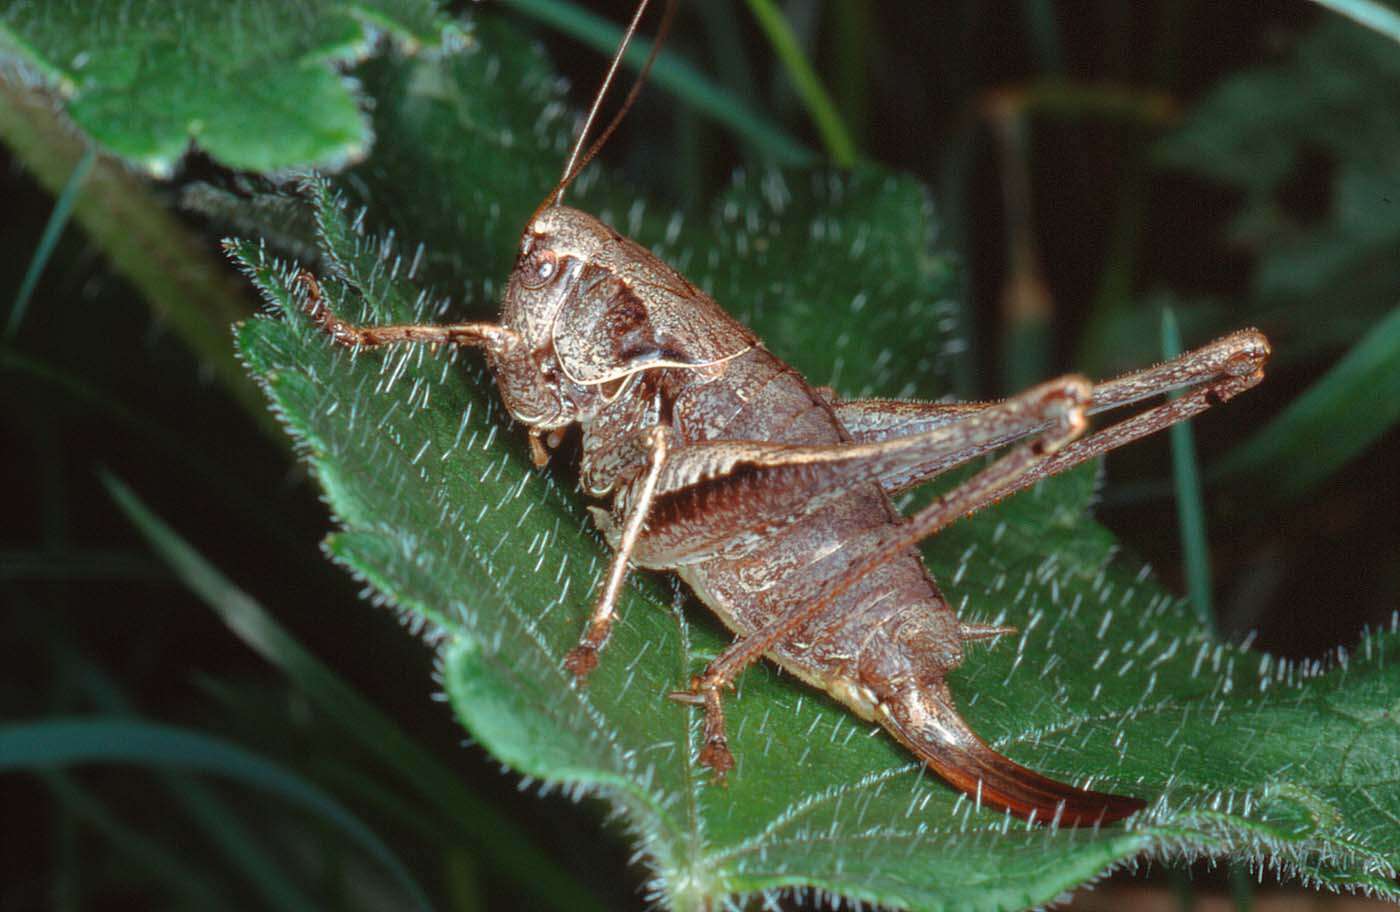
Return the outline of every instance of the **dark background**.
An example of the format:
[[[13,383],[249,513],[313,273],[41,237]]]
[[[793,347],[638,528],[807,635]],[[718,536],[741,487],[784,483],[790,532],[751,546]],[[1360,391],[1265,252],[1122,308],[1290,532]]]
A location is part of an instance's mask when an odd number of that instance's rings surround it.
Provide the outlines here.
[[[625,837],[597,838],[598,808],[535,797],[478,750],[458,748],[464,736],[433,696],[429,650],[358,596],[360,587],[323,559],[317,545],[328,526],[326,510],[283,444],[262,433],[223,392],[75,227],[60,242],[0,374],[0,712],[7,721],[132,706],[144,716],[220,733],[315,770],[314,756],[337,748],[283,678],[238,642],[147,550],[97,481],[99,467],[120,476],[215,565],[273,612],[303,643],[449,762],[611,907],[641,907]],[[1205,467],[1248,438],[1333,365],[1346,345],[1310,346],[1298,319],[1273,326],[1250,292],[1259,250],[1227,242],[1227,230],[1242,202],[1239,191],[1149,162],[1151,145],[1221,79],[1281,60],[1326,13],[1306,3],[1158,3],[793,3],[794,19],[812,16],[810,51],[867,158],[917,174],[932,188],[966,261],[974,330],[970,396],[1000,396],[1025,368],[1106,372],[1143,362],[1158,346],[1154,312],[1139,320],[1136,345],[1124,354],[1100,341],[1104,301],[1116,312],[1151,311],[1153,289],[1219,302],[1189,324],[1188,345],[1257,321],[1278,353],[1265,385],[1195,424]],[[1388,619],[1400,601],[1400,437],[1394,429],[1326,482],[1291,501],[1257,497],[1269,478],[1206,488],[1214,597],[1227,636],[1257,630],[1256,646],[1291,657],[1318,657]],[[98,832],[65,816],[35,779],[0,778],[0,908],[145,909],[164,904],[160,887],[128,874]],[[1031,90],[1053,78],[1072,86],[1115,87],[1169,98],[1175,113],[1153,122],[1065,107],[1028,118],[1023,164],[1029,177],[1031,226],[1050,306],[1042,354],[1021,363],[1000,300],[1010,274],[1004,159],[984,111],[991,93]],[[604,156],[653,194],[684,204],[704,201],[747,156],[743,145],[654,88],[646,93]],[[670,44],[817,149],[820,143],[764,40],[739,2],[685,3]],[[1165,436],[1113,455],[1098,516],[1178,592],[1184,587]],[[0,302],[17,288],[54,202],[0,148]],[[129,770],[84,771],[77,779],[132,828],[181,844],[190,825],[163,808],[160,788]],[[1303,157],[1278,201],[1280,212],[1302,224],[1325,217],[1333,204],[1335,161],[1321,150]],[[605,63],[599,54],[528,23],[549,47],[583,108]],[[478,870],[478,894],[489,907],[514,907],[512,883]],[[185,182],[227,177],[198,157],[162,191],[172,200]],[[631,13],[625,1],[592,5],[617,22]],[[215,243],[219,230],[190,216],[190,225]],[[1314,319],[1332,319],[1328,301],[1318,300]],[[250,805],[249,824],[276,826]],[[404,848],[409,865],[435,863]],[[1035,24],[1035,10],[1050,10],[1051,24]],[[1208,891],[1222,878],[1198,871]]]

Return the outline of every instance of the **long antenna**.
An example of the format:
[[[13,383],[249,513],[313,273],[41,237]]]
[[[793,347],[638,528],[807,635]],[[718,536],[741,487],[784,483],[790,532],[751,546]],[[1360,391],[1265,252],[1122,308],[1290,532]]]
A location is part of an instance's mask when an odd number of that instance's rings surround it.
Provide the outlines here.
[[[598,152],[616,129],[636,99],[663,44],[676,8],[676,0],[669,0],[647,59],[618,111],[603,132],[584,154],[580,154],[618,70],[626,50],[637,31],[641,20],[649,4],[649,0],[641,0],[615,54],[586,118],[581,132],[573,147],[559,182],[541,205],[540,209],[561,203],[565,190]]]

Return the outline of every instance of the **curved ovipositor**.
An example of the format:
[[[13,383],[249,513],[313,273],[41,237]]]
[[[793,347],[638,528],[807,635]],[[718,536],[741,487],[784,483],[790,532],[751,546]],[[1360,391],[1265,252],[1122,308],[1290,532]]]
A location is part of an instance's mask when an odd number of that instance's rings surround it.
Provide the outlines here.
[[[1046,824],[1079,827],[1114,823],[1142,810],[1147,804],[1140,799],[1078,788],[1044,776],[1018,764],[990,747],[970,729],[959,713],[946,686],[940,683],[910,690],[881,705],[881,720],[888,730],[942,778],[985,806],[1006,810],[1019,817]]]

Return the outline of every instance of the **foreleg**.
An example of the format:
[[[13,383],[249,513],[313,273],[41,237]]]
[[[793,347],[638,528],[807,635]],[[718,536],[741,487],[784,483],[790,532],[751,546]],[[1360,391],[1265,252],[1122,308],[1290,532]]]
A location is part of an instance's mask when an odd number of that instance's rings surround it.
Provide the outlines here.
[[[337,343],[350,348],[374,348],[393,344],[448,345],[460,347],[480,347],[503,359],[511,357],[519,342],[518,334],[498,324],[478,322],[439,324],[398,324],[368,326],[351,323],[333,313],[324,300],[319,282],[310,272],[302,271],[295,278],[294,284],[305,292],[303,310],[311,320]],[[542,468],[550,459],[550,448],[559,444],[559,431],[530,427],[528,431],[532,462]]]
[[[296,277],[295,284],[305,291],[304,312],[336,342],[347,347],[372,348],[396,343],[441,344],[501,349],[512,347],[518,340],[517,334],[497,324],[488,323],[400,324],[377,326],[364,326],[351,323],[334,314],[323,299],[319,283],[311,273],[302,270]]]

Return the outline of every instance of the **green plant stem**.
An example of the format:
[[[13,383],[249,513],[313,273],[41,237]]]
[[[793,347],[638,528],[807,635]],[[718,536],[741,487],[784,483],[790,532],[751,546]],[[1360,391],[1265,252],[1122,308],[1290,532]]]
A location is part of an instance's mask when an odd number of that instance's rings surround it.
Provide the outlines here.
[[[816,157],[811,150],[777,127],[740,100],[673,55],[662,54],[652,69],[651,79],[688,104],[747,139],[776,163],[788,165],[804,165],[813,163]],[[563,0],[502,0],[503,4],[562,32],[603,53],[612,54],[621,38],[622,30],[612,23]],[[638,69],[649,54],[650,41],[635,40],[625,56],[626,63]]]
[[[1182,420],[1169,429],[1178,521],[1189,599],[1200,623],[1213,634],[1217,633],[1212,598],[1210,557],[1201,481],[1192,425]],[[1168,306],[1162,313],[1162,337],[1163,357],[1168,360],[1181,354],[1182,342],[1174,311]]]
[[[787,21],[771,0],[747,0],[749,8],[764,32],[812,118],[829,156],[840,167],[852,167],[858,158],[855,145],[833,102],[804,53]]]

